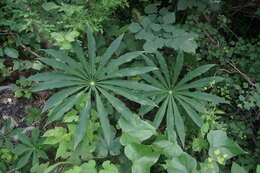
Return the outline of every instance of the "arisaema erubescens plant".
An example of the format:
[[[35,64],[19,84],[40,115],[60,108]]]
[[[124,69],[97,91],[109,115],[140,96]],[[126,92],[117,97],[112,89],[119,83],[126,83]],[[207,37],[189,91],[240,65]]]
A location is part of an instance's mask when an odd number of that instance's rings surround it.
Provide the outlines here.
[[[182,115],[182,109],[187,114],[194,123],[200,127],[202,123],[199,113],[205,112],[206,108],[202,103],[202,101],[206,101],[216,103],[223,103],[227,102],[222,98],[198,90],[196,89],[201,88],[207,86],[212,82],[218,82],[224,79],[220,77],[207,77],[200,79],[194,81],[193,79],[208,71],[208,70],[214,66],[213,64],[204,65],[194,70],[189,72],[182,78],[179,77],[183,68],[183,53],[179,53],[176,59],[176,63],[174,64],[172,68],[169,68],[165,58],[164,58],[158,51],[154,57],[150,57],[144,56],[147,65],[156,67],[158,66],[159,70],[152,72],[152,75],[146,74],[141,75],[144,80],[153,86],[159,88],[159,91],[151,92],[150,96],[151,96],[156,104],[160,106],[153,121],[153,125],[158,128],[166,115],[166,129],[169,136],[176,130],[178,136],[183,146],[184,145],[185,137],[185,132],[184,123]],[[147,113],[152,110],[155,106],[143,106],[140,110],[140,114],[143,115]],[[193,91],[189,90],[193,88]]]
[[[111,44],[100,58],[97,58],[96,53],[96,43],[92,32],[88,31],[87,35],[88,47],[88,53],[86,57],[82,49],[78,44],[74,44],[73,48],[76,56],[70,57],[64,51],[50,50],[46,50],[46,53],[54,57],[54,59],[46,58],[39,58],[39,60],[57,70],[50,72],[46,72],[34,75],[30,79],[39,83],[31,89],[34,92],[58,88],[62,89],[51,96],[47,101],[43,109],[43,111],[51,110],[49,114],[48,123],[58,120],[80,100],[85,96],[85,105],[80,113],[80,117],[75,136],[74,148],[76,148],[83,138],[86,132],[87,124],[90,114],[90,109],[96,107],[106,143],[109,148],[114,135],[109,122],[107,110],[104,105],[105,100],[111,105],[126,119],[130,119],[132,115],[131,111],[127,108],[123,102],[113,95],[120,95],[132,101],[145,105],[155,105],[154,102],[144,97],[136,91],[150,91],[157,88],[148,85],[139,83],[134,81],[126,80],[125,77],[133,76],[146,73],[158,69],[153,66],[140,66],[119,68],[120,66],[137,58],[143,53],[139,51],[127,53],[117,58],[111,58],[120,45],[123,35],[120,36],[115,40]]]

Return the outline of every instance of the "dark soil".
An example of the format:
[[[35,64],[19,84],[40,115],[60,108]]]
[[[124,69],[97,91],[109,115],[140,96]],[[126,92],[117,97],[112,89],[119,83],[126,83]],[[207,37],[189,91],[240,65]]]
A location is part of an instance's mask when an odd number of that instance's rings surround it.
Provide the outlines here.
[[[7,89],[0,91],[0,129],[2,128],[3,122],[7,120],[7,119],[11,119],[14,120],[16,126],[19,127],[25,127],[24,118],[26,115],[25,110],[28,108],[39,108],[41,105],[42,104],[38,101],[33,99],[19,98],[19,99],[14,97],[14,95],[11,89]]]

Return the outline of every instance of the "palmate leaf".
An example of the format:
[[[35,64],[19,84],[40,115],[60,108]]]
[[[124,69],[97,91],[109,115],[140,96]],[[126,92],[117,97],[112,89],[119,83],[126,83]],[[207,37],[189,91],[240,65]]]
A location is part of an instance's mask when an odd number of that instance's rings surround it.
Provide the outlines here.
[[[213,83],[219,82],[223,80],[223,78],[217,76],[204,78],[194,81],[198,77],[206,72],[215,65],[214,64],[210,64],[199,67],[194,70],[189,72],[181,79],[179,79],[183,67],[184,57],[183,53],[181,52],[178,53],[175,63],[173,66],[172,71],[169,70],[165,59],[158,51],[155,57],[150,57],[144,56],[145,61],[147,65],[151,66],[155,66],[159,68],[158,72],[153,70],[152,75],[147,74],[141,75],[144,80],[155,87],[159,88],[158,92],[151,97],[156,104],[160,105],[155,116],[153,124],[157,129],[163,121],[164,117],[166,119],[167,133],[169,137],[175,133],[174,131],[176,131],[182,145],[184,146],[185,140],[185,128],[183,118],[181,112],[183,111],[196,125],[200,127],[202,125],[202,121],[200,117],[200,113],[205,113],[206,109],[202,102],[206,101],[216,103],[227,103],[223,98],[203,92],[197,91],[195,89],[207,86]],[[142,106],[140,110],[142,115],[150,111],[155,107],[149,106]],[[189,90],[194,88],[194,91]]]
[[[50,111],[47,124],[51,123],[62,118],[62,116],[77,104],[84,98],[84,107],[81,111],[77,128],[74,139],[74,148],[75,150],[84,137],[87,129],[87,124],[90,114],[89,109],[97,109],[99,120],[100,120],[105,140],[108,147],[112,146],[114,135],[111,129],[104,99],[108,101],[126,120],[132,120],[132,113],[121,100],[114,95],[120,95],[132,101],[145,105],[149,105],[156,106],[156,104],[142,94],[138,94],[144,91],[149,91],[153,92],[159,89],[150,85],[129,80],[125,80],[124,77],[140,75],[158,69],[154,66],[142,66],[125,68],[121,68],[122,65],[135,59],[142,57],[143,52],[141,51],[125,53],[117,58],[114,58],[114,54],[119,47],[123,38],[123,34],[112,42],[98,62],[96,55],[97,53],[96,42],[92,33],[88,29],[87,36],[88,51],[86,54],[77,42],[73,43],[73,50],[76,56],[70,57],[67,52],[58,50],[45,50],[45,53],[52,56],[54,58],[39,58],[39,60],[55,69],[55,72],[46,72],[35,75],[29,78],[38,83],[30,89],[34,92],[56,89],[61,89],[48,99],[42,111]]]

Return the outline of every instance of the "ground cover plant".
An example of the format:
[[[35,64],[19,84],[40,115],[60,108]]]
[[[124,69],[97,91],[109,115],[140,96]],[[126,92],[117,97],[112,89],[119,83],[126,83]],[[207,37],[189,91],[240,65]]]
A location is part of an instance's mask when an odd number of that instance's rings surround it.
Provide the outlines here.
[[[58,0],[51,1],[39,0],[22,0],[16,1],[2,0],[0,4],[0,173],[168,173],[260,173],[259,149],[260,145],[260,131],[258,127],[260,115],[260,67],[260,40],[260,4],[256,1],[251,1],[157,0]]]

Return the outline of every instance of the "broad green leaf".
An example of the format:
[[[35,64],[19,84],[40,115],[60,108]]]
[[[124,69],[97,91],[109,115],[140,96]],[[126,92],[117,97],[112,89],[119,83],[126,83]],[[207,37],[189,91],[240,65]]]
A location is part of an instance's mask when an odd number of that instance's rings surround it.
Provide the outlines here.
[[[142,29],[141,26],[137,23],[131,23],[129,26],[129,31],[132,33],[136,33]]]
[[[185,143],[185,132],[184,123],[178,108],[175,101],[174,100],[173,98],[172,100],[173,107],[174,113],[174,118],[176,130],[179,138],[181,142],[183,147],[184,147]]]
[[[32,149],[30,148],[32,147],[29,147],[23,144],[19,144],[15,147],[14,152],[15,154],[19,156],[20,155]]]
[[[175,128],[174,128],[175,126],[173,110],[172,102],[172,98],[170,97],[169,96],[168,107],[167,105],[166,120],[166,126],[167,126],[166,130],[168,138],[170,141],[174,141],[174,139],[172,139],[172,136],[175,136],[171,134],[175,133]]]
[[[86,163],[83,163],[81,166],[83,171],[86,170],[88,170],[88,173],[98,173],[96,168],[96,164],[95,160],[90,160]],[[83,173],[85,172],[80,172]]]
[[[69,87],[71,88],[67,88],[60,91],[52,95],[46,102],[42,111],[43,112],[44,112],[49,109],[55,106],[60,103],[69,96],[74,93],[78,91],[84,87]]]
[[[172,87],[176,85],[175,84],[177,81],[181,72],[183,65],[184,57],[183,52],[179,52],[177,57],[176,62],[174,65],[173,70],[174,70],[172,82]]]
[[[122,55],[116,59],[111,60],[110,63],[109,62],[106,68],[107,73],[111,73],[112,71],[117,70],[119,66],[128,62],[129,62],[143,54],[143,51],[138,51],[134,52],[126,53],[127,54]]]
[[[119,95],[123,96],[128,99],[137,103],[138,103],[142,105],[147,105],[156,106],[156,104],[154,102],[147,98],[143,97],[143,95],[136,93],[132,92],[131,90],[125,89],[118,87],[106,85],[101,85],[102,87],[110,90]]]
[[[160,155],[160,153],[153,151],[151,146],[139,144],[130,144],[125,147],[125,154],[132,162],[132,172],[135,173],[150,173],[151,169],[150,171],[151,166],[155,164],[158,160]]]
[[[207,101],[215,103],[228,103],[225,99],[217,96],[201,92],[197,91],[195,92],[180,92],[180,94],[191,97],[193,97],[193,98],[205,101]]]
[[[192,173],[196,171],[196,169],[197,165],[196,160],[186,153],[182,153],[182,154],[176,157],[174,157],[170,160],[167,160],[166,162],[166,166],[165,166],[168,172],[169,173]]]
[[[154,91],[159,90],[158,88],[154,87],[151,85],[150,85],[143,83],[138,82],[129,80],[109,80],[100,82],[102,84],[107,84],[121,87],[126,88],[132,89],[133,90],[150,91]]]
[[[114,164],[110,163],[110,161],[106,160],[108,161],[104,161],[102,164],[103,169],[100,170],[99,173],[119,173],[118,169],[117,168]]]
[[[66,64],[69,65],[70,69],[63,69],[64,71],[71,72],[74,74],[83,78],[88,77],[84,71],[83,69],[84,69],[81,63],[79,63],[72,58],[68,56],[66,52],[64,51],[58,50],[48,49],[43,51],[47,52],[46,53],[56,58],[60,61],[64,63],[68,63]]]
[[[237,164],[238,163],[233,162],[232,165],[231,169],[231,173],[247,173],[247,171],[242,167]]]
[[[211,157],[216,160],[221,164],[225,164],[225,161],[235,156],[242,154],[246,154],[246,153],[237,143],[232,140],[228,138],[226,132],[225,132],[221,130],[212,130],[208,133],[207,138],[210,145],[209,153],[210,157]]]
[[[65,171],[64,173],[81,173],[82,172],[82,168],[79,166],[74,166],[74,167],[70,169]]]
[[[96,55],[96,44],[95,39],[92,32],[89,29],[87,33],[88,43],[88,52],[90,60],[91,67],[92,69],[92,73],[95,72]]]
[[[167,97],[163,102],[159,109],[158,110],[155,116],[155,119],[153,120],[153,124],[156,128],[160,128],[159,127],[165,115],[166,110],[167,106],[169,103],[169,97]]]
[[[65,64],[61,62],[54,59],[46,58],[39,58],[37,59],[44,63],[54,68],[56,68],[62,70],[68,69],[69,67]]]
[[[20,158],[16,166],[17,169],[19,169],[25,166],[28,162],[32,154],[32,151],[30,151],[28,152]]]
[[[85,82],[81,80],[65,81],[53,80],[51,81],[43,82],[36,85],[31,88],[31,91],[34,92],[38,92],[40,91],[53,89],[58,88],[62,88],[72,86],[78,85],[76,86],[82,86],[86,85],[86,82]]]
[[[176,97],[187,103],[191,106],[197,111],[201,113],[205,113],[206,111],[206,109],[204,105],[200,103],[195,99],[192,99],[188,97],[181,95],[177,95]]]
[[[60,78],[73,77],[67,74],[65,74],[61,72],[44,72],[42,73],[38,73],[34,75],[29,77],[28,79],[34,81],[40,82],[41,81],[49,81],[55,78]]]
[[[152,72],[157,78],[157,80],[158,78],[161,84],[162,82],[162,85],[166,88],[170,87],[167,83],[166,79],[164,78],[161,72],[162,71],[164,70],[156,70]],[[148,57],[143,55],[143,57],[144,59],[147,64],[147,65],[156,67],[156,64],[151,60],[152,59]]]
[[[195,53],[198,46],[195,40],[195,39],[197,35],[193,33],[190,33],[186,32],[182,29],[178,28],[174,28],[172,31],[172,39],[168,39],[167,43],[166,41],[166,46],[169,47],[173,48],[177,50],[189,53]]]
[[[102,89],[99,87],[98,89],[105,97],[112,105],[126,120],[131,120],[132,118],[133,113],[132,115],[132,113],[125,105],[122,101],[110,94],[106,91]]]
[[[4,50],[5,55],[9,56],[7,57],[16,58],[14,59],[18,58],[19,54],[17,50],[13,48],[6,47]]]
[[[98,116],[100,120],[101,125],[105,140],[108,147],[111,148],[111,145],[114,135],[109,122],[108,115],[107,111],[106,111],[104,106],[99,95],[98,91],[95,91],[96,100],[97,106],[96,104],[97,108]]]
[[[154,149],[164,155],[168,158],[170,158],[178,156],[183,153],[182,149],[181,148],[177,143],[177,142],[174,143],[168,140],[166,139],[168,138],[161,138],[163,139],[158,139],[152,144]]]
[[[121,42],[123,38],[123,35],[119,36],[116,40],[114,40],[111,44],[107,49],[101,58],[99,69],[99,70],[108,62],[111,57],[119,47]]]
[[[143,77],[141,78],[143,79],[148,83],[154,86],[160,88],[158,89],[163,89],[168,88],[163,84],[165,83],[162,84],[161,82],[154,78],[150,75],[146,74],[143,74],[139,76]]]
[[[133,118],[131,121],[121,118],[120,119],[118,123],[121,128],[123,132],[124,133],[128,134],[130,136],[137,138],[140,142],[145,140],[151,137],[151,136],[156,134],[156,130],[152,125],[145,121],[140,119],[138,116],[138,115],[133,114]]]
[[[182,85],[176,88],[178,90],[184,90],[192,88],[199,88],[203,87],[208,86],[212,83],[216,83],[221,81],[225,79],[221,77],[206,77],[208,78],[204,78],[190,83]]]
[[[117,77],[135,76],[138,75],[150,72],[151,71],[158,70],[158,68],[154,67],[150,67],[146,66],[148,67],[133,67],[125,68],[121,70],[119,70],[108,75],[108,78]]]
[[[175,23],[175,14],[173,13],[169,13],[164,16],[163,17],[164,24],[171,24]]]
[[[40,144],[38,142],[40,141],[38,140],[40,136],[40,132],[39,128],[36,128],[32,130],[31,141],[32,139],[32,144],[36,146],[36,145]]]
[[[160,68],[162,71],[169,86],[170,86],[170,75],[167,64],[164,57],[158,52],[156,52],[156,56],[155,56],[160,66]]]
[[[49,167],[45,170],[44,171],[43,173],[52,173],[50,172],[54,171],[54,169],[61,165],[70,164],[72,163],[70,162],[61,162],[57,163]]]
[[[33,147],[33,145],[29,137],[25,135],[22,133],[21,132],[18,136],[20,141],[24,144],[28,146]]]
[[[78,102],[80,98],[83,93],[84,92],[81,92],[76,95],[74,95],[68,98],[62,103],[57,106],[50,112],[48,120],[46,124],[47,125],[52,122],[59,119],[60,118],[69,110]]]
[[[76,129],[74,140],[74,151],[83,139],[85,137],[88,125],[89,115],[90,117],[91,100],[91,93],[90,91],[87,95],[87,97],[84,108],[82,110],[80,113],[80,118],[77,126]]]
[[[146,14],[150,14],[158,12],[157,11],[157,6],[160,4],[150,4],[146,6],[144,10]]]
[[[193,121],[193,122],[199,126],[200,128],[202,125],[203,124],[201,119],[197,113],[187,104],[181,100],[177,98],[178,101],[182,106],[189,116]]]
[[[199,76],[204,73],[208,71],[208,70],[214,66],[216,65],[213,64],[209,64],[201,66],[190,72],[185,75],[183,79],[179,81],[176,87],[177,87],[193,79],[198,76]]]
[[[46,11],[48,11],[59,8],[60,7],[53,2],[46,2],[42,4],[42,8]]]
[[[78,42],[74,42],[73,45],[73,49],[76,54],[76,58],[84,65],[82,66],[85,66],[87,62],[85,57],[83,49],[81,48]]]
[[[141,106],[140,111],[139,109],[139,114],[142,116],[151,111],[154,107],[155,106]],[[156,105],[159,105],[159,103],[167,98],[167,95],[162,94],[160,95],[159,95],[153,99]]]

